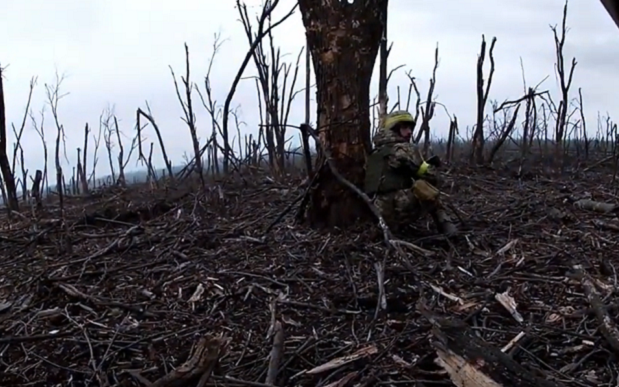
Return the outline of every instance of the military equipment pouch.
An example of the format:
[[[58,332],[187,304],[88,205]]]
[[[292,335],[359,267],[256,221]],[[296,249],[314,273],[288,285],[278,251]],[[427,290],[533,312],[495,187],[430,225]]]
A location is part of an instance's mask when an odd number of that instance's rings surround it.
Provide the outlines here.
[[[440,195],[440,191],[435,187],[431,184],[424,180],[420,179],[415,181],[413,185],[413,193],[415,197],[421,201],[432,202],[436,201]]]
[[[383,147],[371,153],[367,162],[364,186],[365,193],[369,195],[378,194],[383,194],[404,189],[409,189],[412,185],[412,177],[408,168],[403,168],[400,170],[391,169],[387,164],[386,158],[392,151],[390,147]]]

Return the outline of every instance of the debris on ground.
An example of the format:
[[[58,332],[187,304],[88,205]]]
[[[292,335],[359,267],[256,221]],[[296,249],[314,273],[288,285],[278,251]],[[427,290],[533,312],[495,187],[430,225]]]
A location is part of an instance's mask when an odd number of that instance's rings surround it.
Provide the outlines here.
[[[541,177],[527,180],[463,171],[447,174],[447,192],[466,224],[460,237],[449,241],[436,234],[430,218],[413,226],[400,242],[417,248],[406,248],[407,263],[389,253],[378,228],[362,224],[357,231],[318,231],[296,223],[292,214],[273,225],[284,209],[303,192],[295,180],[285,184],[270,180],[220,182],[205,190],[156,192],[146,187],[110,190],[94,199],[67,197],[64,224],[58,210],[50,210],[36,220],[16,215],[10,223],[4,218],[0,240],[0,386],[34,385],[171,386],[194,380],[191,385],[264,386],[308,386],[429,385],[486,386],[616,386],[618,372],[619,334],[616,327],[619,305],[613,301],[617,285],[619,225],[614,210],[617,197],[601,185],[599,178],[555,180]]]

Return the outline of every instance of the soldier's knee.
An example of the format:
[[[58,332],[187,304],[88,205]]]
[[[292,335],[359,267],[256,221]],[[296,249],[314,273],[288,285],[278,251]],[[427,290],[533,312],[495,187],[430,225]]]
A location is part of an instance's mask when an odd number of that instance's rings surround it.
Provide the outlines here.
[[[411,189],[405,189],[396,192],[394,196],[394,202],[395,208],[400,209],[398,210],[403,210],[409,207],[415,203],[416,199]]]

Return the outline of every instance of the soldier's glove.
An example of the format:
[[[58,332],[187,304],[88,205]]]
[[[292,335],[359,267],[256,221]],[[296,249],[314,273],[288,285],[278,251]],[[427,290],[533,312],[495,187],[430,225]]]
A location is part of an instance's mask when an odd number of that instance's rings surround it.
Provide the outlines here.
[[[425,161],[429,164],[435,167],[441,167],[442,163],[440,157],[437,155],[433,155],[427,160]]]
[[[440,167],[441,165],[441,161],[439,156],[434,155],[427,160],[423,161],[416,174],[418,177],[422,177],[427,174],[427,173],[431,168],[432,167]]]
[[[431,166],[428,162],[424,161],[423,161],[417,171],[416,176],[421,178],[422,177],[427,174]]]

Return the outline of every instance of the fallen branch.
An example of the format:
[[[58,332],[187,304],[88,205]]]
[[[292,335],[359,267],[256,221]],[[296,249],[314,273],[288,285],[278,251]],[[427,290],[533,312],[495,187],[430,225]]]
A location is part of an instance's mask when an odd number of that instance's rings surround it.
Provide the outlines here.
[[[559,387],[564,385],[557,382],[543,379],[536,376],[499,349],[492,346],[477,337],[467,324],[461,320],[449,318],[440,317],[426,309],[424,305],[418,305],[419,311],[433,324],[433,335],[435,339],[432,343],[438,356],[437,363],[446,370],[454,384],[459,387],[529,387],[533,386],[542,387]]]
[[[597,228],[602,229],[609,230],[617,232],[619,232],[619,225],[612,223],[604,221],[597,219],[593,219],[592,222]]]
[[[506,344],[501,350],[504,353],[508,351],[512,348],[525,336],[525,332],[521,331],[521,332]]]
[[[594,163],[590,166],[586,168],[583,169],[583,172],[587,172],[596,167],[617,157],[615,156],[617,155],[610,155]]]
[[[595,314],[597,320],[600,325],[600,331],[614,351],[619,354],[619,330],[614,322],[607,313],[607,309],[603,303],[601,298],[592,279],[584,270],[582,266],[577,264],[573,266],[577,276],[584,290],[586,296]]]
[[[200,376],[200,383],[204,385],[210,377],[212,372],[227,344],[227,340],[222,337],[210,338],[202,337],[198,343],[193,353],[186,362],[166,375],[154,382],[150,382],[136,371],[128,372],[132,376],[143,384],[148,387],[165,387],[179,385],[185,385],[187,382]],[[203,384],[202,380],[205,380]]]
[[[265,384],[274,386],[277,377],[280,364],[284,350],[284,342],[285,340],[283,327],[280,321],[276,321],[274,325],[273,332],[273,345],[270,354],[269,364],[266,379]]]
[[[313,375],[323,373],[328,371],[333,370],[358,360],[378,353],[377,347],[371,344],[370,346],[362,348],[358,350],[352,354],[344,356],[337,358],[325,363],[305,372],[307,374]]]
[[[374,265],[376,271],[378,288],[378,300],[377,305],[375,310],[374,319],[378,317],[380,310],[386,311],[387,307],[387,301],[385,293],[384,280],[384,263],[380,262],[375,262]]]
[[[617,209],[617,205],[612,203],[600,202],[588,199],[582,199],[574,203],[574,206],[580,209],[596,212],[605,213],[613,212]]]
[[[394,239],[389,241],[391,242],[391,243],[397,246],[401,245],[419,254],[423,255],[427,257],[431,257],[436,255],[436,253],[432,251],[425,249],[414,244],[406,241]]]

